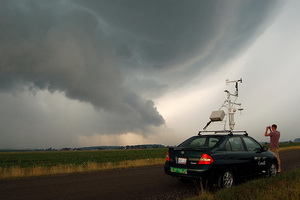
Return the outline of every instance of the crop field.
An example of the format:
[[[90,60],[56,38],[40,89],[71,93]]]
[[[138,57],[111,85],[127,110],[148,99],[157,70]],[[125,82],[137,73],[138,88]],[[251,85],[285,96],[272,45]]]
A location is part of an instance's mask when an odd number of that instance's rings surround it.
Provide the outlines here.
[[[26,152],[0,152],[0,179],[7,178],[11,178],[29,176],[49,175],[54,174],[68,173],[92,171],[104,169],[122,168],[155,164],[162,164],[164,160],[167,151],[166,147],[161,149],[143,149],[121,150],[109,150],[87,151],[70,151]]]
[[[300,142],[288,142],[286,143],[281,143],[279,144],[280,148],[284,149],[287,148],[292,148],[297,147],[295,148],[300,147]]]
[[[289,150],[298,149],[300,148],[300,142],[286,142],[284,143],[280,143],[279,146],[280,151],[285,151]],[[267,146],[269,149],[269,145],[271,144],[265,144],[262,146]]]
[[[67,151],[31,152],[4,152],[0,153],[0,167],[9,167],[18,166],[23,168],[37,166],[50,167],[62,164],[77,165],[85,165],[88,163],[117,163],[123,161],[130,160],[149,159],[160,158],[164,158],[166,154],[167,149],[149,149],[139,150],[110,150],[88,151]]]
[[[162,148],[160,149],[141,149],[119,150],[108,150],[86,151],[50,151],[28,152],[0,152],[0,179],[14,178],[32,176],[52,175],[68,173],[73,173],[94,171],[119,168],[124,168],[150,165],[163,164],[165,160],[165,156],[168,148]],[[285,143],[280,145],[282,151],[296,148],[300,148],[300,143]]]

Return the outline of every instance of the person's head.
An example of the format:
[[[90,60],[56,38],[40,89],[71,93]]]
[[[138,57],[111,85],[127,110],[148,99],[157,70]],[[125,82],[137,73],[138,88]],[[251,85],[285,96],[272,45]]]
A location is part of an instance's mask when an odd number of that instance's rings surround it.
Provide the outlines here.
[[[274,130],[277,130],[277,125],[276,124],[272,124],[271,128]]]

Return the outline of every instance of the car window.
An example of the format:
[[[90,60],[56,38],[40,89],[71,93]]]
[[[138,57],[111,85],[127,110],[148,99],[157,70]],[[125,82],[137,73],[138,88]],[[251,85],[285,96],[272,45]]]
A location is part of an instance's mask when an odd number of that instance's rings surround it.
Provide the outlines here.
[[[231,137],[231,139],[230,137],[226,143],[225,148],[228,151],[245,151],[242,141],[240,137]]]
[[[261,149],[261,146],[255,141],[251,138],[245,137],[243,139],[246,145],[247,150],[250,151],[254,151],[256,149]]]
[[[215,146],[216,144],[219,140],[219,138],[209,138],[208,142],[208,146],[211,147]]]
[[[198,148],[206,146],[205,145],[206,138],[198,138],[192,141],[191,142],[189,146],[194,148]]]
[[[205,136],[201,136],[199,137],[193,137],[187,140],[181,144],[180,143],[179,147],[192,148],[209,148],[214,147],[219,140],[221,138],[217,137]]]
[[[226,151],[232,151],[231,145],[229,139],[226,143],[225,148]]]

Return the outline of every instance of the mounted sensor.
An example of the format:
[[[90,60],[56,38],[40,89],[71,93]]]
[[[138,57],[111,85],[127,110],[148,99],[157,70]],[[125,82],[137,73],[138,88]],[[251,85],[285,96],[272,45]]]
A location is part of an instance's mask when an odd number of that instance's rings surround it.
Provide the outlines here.
[[[214,122],[217,121],[223,121],[223,120],[225,116],[225,112],[223,110],[219,110],[217,111],[213,111],[210,116],[210,120]]]

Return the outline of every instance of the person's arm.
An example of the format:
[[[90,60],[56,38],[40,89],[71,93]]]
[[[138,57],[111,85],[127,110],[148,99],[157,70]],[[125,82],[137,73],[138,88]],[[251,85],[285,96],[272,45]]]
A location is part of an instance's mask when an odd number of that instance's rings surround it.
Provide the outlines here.
[[[271,130],[269,125],[267,128],[266,126],[265,136],[270,136],[270,133],[269,135],[268,130],[272,131]]]

